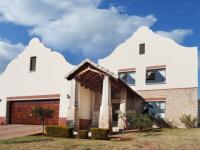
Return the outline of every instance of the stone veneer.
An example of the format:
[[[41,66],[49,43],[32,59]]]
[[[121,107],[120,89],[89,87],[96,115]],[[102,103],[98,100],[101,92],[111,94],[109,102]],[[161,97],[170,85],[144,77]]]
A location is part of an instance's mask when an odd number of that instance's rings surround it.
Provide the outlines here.
[[[149,99],[149,101],[155,99],[159,102],[159,98],[165,101],[166,103],[166,114],[165,112],[166,117],[165,118],[170,121],[171,121],[178,127],[183,128],[184,126],[180,121],[180,119],[181,115],[186,114],[191,114],[193,118],[194,117],[198,117],[198,89],[196,88],[179,88],[175,89],[166,89],[156,90],[152,90],[136,91],[145,99]]]
[[[0,125],[6,124],[6,117],[0,117]]]

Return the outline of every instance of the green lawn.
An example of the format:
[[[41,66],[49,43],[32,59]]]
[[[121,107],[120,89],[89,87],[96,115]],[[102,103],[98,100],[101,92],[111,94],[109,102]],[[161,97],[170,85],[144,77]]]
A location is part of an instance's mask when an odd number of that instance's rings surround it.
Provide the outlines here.
[[[42,136],[32,136],[24,137],[8,140],[0,141],[0,150],[34,150],[38,149],[45,150],[68,150],[72,149],[77,150],[113,150],[120,149],[129,150],[127,149],[134,150],[200,150],[200,129],[164,129],[160,130],[156,130],[149,132],[141,132],[143,133],[136,132],[128,133],[121,135],[127,140],[123,141],[108,141],[88,140],[70,139],[58,138],[54,138]]]

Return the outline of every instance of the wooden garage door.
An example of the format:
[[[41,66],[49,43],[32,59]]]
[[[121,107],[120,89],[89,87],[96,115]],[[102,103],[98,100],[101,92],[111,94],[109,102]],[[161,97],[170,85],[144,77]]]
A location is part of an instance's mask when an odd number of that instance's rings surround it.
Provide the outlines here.
[[[37,107],[39,106],[45,108],[53,109],[54,111],[52,118],[48,118],[46,121],[46,124],[51,125],[56,125],[58,124],[59,116],[59,100],[28,100],[26,101],[14,101],[10,102],[10,123],[13,124],[32,124],[37,125],[41,124],[41,121],[37,118],[31,116],[32,109],[33,107]]]

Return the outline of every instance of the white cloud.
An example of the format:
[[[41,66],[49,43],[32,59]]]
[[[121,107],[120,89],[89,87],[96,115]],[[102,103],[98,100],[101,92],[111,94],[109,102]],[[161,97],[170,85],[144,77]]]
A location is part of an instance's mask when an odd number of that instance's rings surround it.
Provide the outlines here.
[[[174,40],[179,43],[182,43],[186,37],[194,33],[193,32],[193,31],[189,29],[174,29],[176,30],[168,31],[157,31],[156,33],[162,36],[170,38]]]
[[[135,30],[142,25],[151,26],[157,21],[156,17],[154,15],[150,14],[146,16],[129,15],[124,12],[124,8],[116,7],[112,5],[107,9],[101,9],[98,7],[102,0],[0,0],[0,21],[10,22],[21,25],[29,26],[29,30],[30,36],[37,36],[48,46],[56,50],[63,51],[68,51],[91,58],[95,59],[100,58],[105,56],[113,50],[116,46],[122,42],[127,38],[132,35]],[[179,43],[183,41],[186,36],[192,34],[192,30],[177,29],[168,32],[162,31],[158,31],[157,33],[168,37],[173,39]]]
[[[36,35],[42,38],[42,41],[46,44],[56,49],[61,50],[65,50],[67,49],[77,53],[81,52],[83,54],[87,57],[93,57],[93,58],[105,56],[116,46],[131,35],[139,26],[144,25],[151,26],[156,20],[154,16],[150,15],[145,17],[133,16],[120,15],[116,10],[99,10],[92,8],[86,9],[80,9],[72,14],[64,16],[62,19],[50,22],[41,26],[36,27],[30,32],[32,35]]]
[[[33,28],[29,31],[32,36],[39,36],[45,44],[57,50],[63,51],[68,50],[75,53],[82,53],[85,57],[96,58],[105,56],[116,46],[131,35],[138,27],[142,25],[151,26],[155,23],[157,19],[152,15],[142,16],[138,16],[134,15],[130,16],[124,13],[122,14],[120,13],[120,9],[113,6],[108,9],[99,9],[98,7],[101,1],[102,0],[39,0],[35,1],[21,0],[0,0],[0,8],[1,20],[32,27]]]
[[[10,42],[6,40],[0,39],[0,73],[2,72],[10,61],[12,59],[18,55],[25,47],[22,43],[13,44]]]
[[[0,0],[0,17],[2,21],[8,21],[13,22],[17,24],[24,25],[37,25],[45,23],[52,20],[56,20],[60,18],[64,15],[70,13],[74,8],[81,7],[96,6],[101,1],[99,0]]]

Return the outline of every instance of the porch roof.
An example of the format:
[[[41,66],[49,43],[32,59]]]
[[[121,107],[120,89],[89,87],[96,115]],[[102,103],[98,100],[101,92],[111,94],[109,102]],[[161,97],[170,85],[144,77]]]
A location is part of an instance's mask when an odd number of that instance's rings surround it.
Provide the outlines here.
[[[66,79],[69,80],[75,79],[77,81],[87,88],[90,88],[91,90],[98,91],[102,92],[102,88],[103,80],[104,76],[109,76],[111,80],[111,88],[113,92],[119,92],[122,88],[126,88],[128,91],[141,97],[142,98],[139,94],[138,94],[129,86],[120,79],[118,75],[115,74],[101,66],[97,64],[91,60],[87,59],[86,58],[83,62],[78,65],[78,66],[65,76]]]

